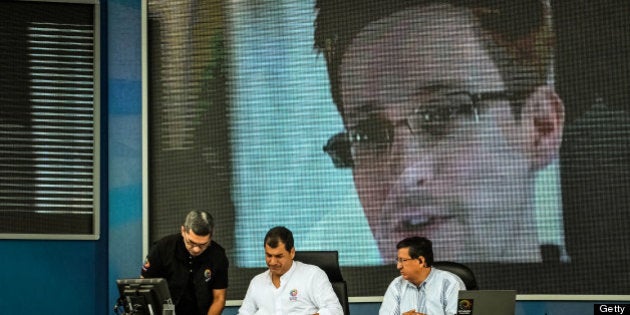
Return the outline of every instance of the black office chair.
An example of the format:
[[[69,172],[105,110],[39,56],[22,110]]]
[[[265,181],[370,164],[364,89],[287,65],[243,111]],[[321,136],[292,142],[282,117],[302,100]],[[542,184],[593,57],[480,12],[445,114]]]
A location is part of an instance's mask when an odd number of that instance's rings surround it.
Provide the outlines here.
[[[296,251],[294,260],[309,264],[315,265],[322,269],[326,273],[328,278],[332,285],[333,289],[339,300],[343,309],[344,314],[349,315],[349,306],[347,288],[347,283],[343,278],[341,272],[338,259],[338,251]]]
[[[450,272],[460,277],[464,283],[467,290],[479,290],[474,274],[470,268],[463,264],[449,261],[437,261],[432,264],[434,268]]]

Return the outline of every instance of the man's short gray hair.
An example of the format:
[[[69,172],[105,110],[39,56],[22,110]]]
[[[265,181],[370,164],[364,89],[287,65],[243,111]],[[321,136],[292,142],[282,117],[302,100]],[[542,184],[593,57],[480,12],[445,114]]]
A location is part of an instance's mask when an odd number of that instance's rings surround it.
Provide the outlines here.
[[[185,221],[183,225],[186,232],[192,231],[196,234],[202,236],[208,235],[212,236],[214,227],[214,221],[212,216],[208,212],[202,211],[193,210],[186,215]]]

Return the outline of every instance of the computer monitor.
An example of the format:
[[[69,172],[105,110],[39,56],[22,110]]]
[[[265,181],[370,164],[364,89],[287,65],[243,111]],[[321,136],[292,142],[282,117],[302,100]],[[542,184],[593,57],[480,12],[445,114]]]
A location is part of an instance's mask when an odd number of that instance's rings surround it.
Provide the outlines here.
[[[162,278],[131,278],[129,279],[118,279],[117,284],[120,295],[118,306],[122,306],[124,310],[124,314],[145,315],[153,315],[174,314],[174,308],[168,287],[166,279]]]
[[[516,290],[461,290],[458,295],[458,306],[457,315],[515,315],[515,308]]]

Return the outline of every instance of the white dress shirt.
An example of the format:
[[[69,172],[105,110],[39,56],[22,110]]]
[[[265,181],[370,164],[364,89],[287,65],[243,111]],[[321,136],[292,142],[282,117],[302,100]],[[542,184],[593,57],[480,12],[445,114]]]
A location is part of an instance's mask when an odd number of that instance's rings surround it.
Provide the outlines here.
[[[238,313],[240,315],[302,315],[319,313],[321,315],[343,315],[342,307],[324,271],[316,266],[302,263],[294,260],[291,267],[280,279],[280,285],[277,289],[272,282],[271,274],[269,270],[255,276],[250,283],[245,297]]]

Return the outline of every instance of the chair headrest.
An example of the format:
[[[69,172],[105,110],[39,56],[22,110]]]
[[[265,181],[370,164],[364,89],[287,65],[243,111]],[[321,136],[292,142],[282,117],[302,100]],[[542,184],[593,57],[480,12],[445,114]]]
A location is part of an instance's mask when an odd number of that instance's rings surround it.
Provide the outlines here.
[[[309,264],[315,265],[322,269],[326,273],[328,277],[330,282],[344,281],[341,272],[338,260],[338,251],[296,251],[295,255],[294,260]]]

